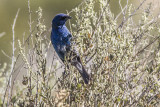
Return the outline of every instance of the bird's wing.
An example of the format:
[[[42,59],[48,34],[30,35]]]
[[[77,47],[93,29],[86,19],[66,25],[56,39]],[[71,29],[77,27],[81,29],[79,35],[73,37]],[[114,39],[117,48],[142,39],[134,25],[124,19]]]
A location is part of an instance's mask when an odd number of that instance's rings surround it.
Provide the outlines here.
[[[67,58],[66,56],[67,59],[66,60],[70,62],[72,65],[76,67],[83,78],[84,82],[87,84],[88,84],[90,77],[83,65],[81,61],[81,59],[78,51],[77,50],[76,46],[74,45],[73,47],[73,42],[71,47],[71,39],[72,37],[70,33],[67,37],[63,37],[62,42],[63,40],[63,44],[66,44],[62,46],[65,46],[66,51],[64,51],[68,54],[66,54]]]
[[[71,34],[67,34],[69,35],[66,37],[65,36],[63,42],[64,42],[66,46],[66,50],[67,52],[70,51],[71,47],[71,38],[72,38]]]
[[[76,47],[72,47],[70,50],[70,60],[71,64],[75,65],[73,64],[78,61],[79,62],[81,63],[81,60],[78,52]]]
[[[69,60],[71,63],[73,65],[77,68],[83,79],[86,84],[88,84],[90,77],[83,65],[81,61],[81,59],[77,50],[75,49],[77,48],[75,48],[71,50],[70,55],[70,60]]]
[[[71,38],[72,38],[71,34],[67,34],[69,35],[65,37],[63,35],[61,39],[60,50],[58,50],[64,53],[66,53],[70,51],[71,49]]]

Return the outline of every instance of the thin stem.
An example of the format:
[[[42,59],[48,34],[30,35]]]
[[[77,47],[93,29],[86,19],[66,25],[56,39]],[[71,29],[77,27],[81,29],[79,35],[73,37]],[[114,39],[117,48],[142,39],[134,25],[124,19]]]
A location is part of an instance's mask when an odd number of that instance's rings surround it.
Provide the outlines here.
[[[16,22],[17,20],[20,9],[18,9],[17,13],[14,20],[12,27],[12,34],[13,32],[12,38],[13,36],[12,45],[12,58],[11,71],[11,75],[13,71],[15,60],[14,56],[15,58],[15,30],[14,32]],[[9,79],[9,85],[8,90],[9,88],[8,93],[8,97],[7,106],[11,105],[10,104],[10,99],[12,96],[11,97],[11,92],[12,78],[12,74],[11,76]]]

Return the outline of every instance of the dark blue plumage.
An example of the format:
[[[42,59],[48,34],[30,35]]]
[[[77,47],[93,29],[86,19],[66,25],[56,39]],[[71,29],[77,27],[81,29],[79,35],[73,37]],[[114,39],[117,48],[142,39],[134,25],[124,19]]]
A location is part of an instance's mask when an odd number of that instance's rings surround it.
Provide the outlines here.
[[[79,56],[77,52],[72,50],[71,49],[71,40],[72,36],[71,34],[65,25],[66,21],[69,19],[71,19],[71,17],[65,14],[58,14],[53,18],[52,23],[52,28],[51,37],[51,41],[56,52],[62,61],[64,62],[66,57],[69,57],[68,62],[69,62],[76,67],[83,78],[84,81],[87,85],[89,81],[89,76],[82,64]]]

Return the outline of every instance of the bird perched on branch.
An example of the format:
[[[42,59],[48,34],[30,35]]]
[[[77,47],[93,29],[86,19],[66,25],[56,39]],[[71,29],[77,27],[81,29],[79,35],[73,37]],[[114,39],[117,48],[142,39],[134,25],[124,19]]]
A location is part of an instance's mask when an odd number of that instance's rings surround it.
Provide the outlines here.
[[[62,61],[63,62],[67,61],[67,62],[71,63],[71,65],[75,66],[78,70],[82,77],[85,83],[88,84],[89,80],[89,75],[82,64],[79,54],[74,50],[72,50],[71,41],[72,36],[68,29],[67,28],[65,24],[68,19],[71,19],[71,17],[65,14],[58,14],[53,18],[52,23],[51,40],[53,46],[55,50],[59,57]]]

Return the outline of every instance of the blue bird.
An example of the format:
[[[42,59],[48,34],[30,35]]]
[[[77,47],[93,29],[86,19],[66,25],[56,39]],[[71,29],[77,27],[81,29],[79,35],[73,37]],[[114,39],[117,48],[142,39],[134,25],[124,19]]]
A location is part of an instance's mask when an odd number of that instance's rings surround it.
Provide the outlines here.
[[[71,17],[65,14],[61,13],[62,14],[58,14],[53,18],[52,23],[51,40],[53,46],[60,59],[63,61],[61,62],[65,62],[66,60],[71,63],[71,65],[75,66],[78,70],[82,77],[85,83],[88,84],[89,80],[89,75],[82,64],[79,54],[74,50],[70,49],[72,48],[71,40],[72,36],[68,29],[67,28],[65,24],[68,19],[71,19]]]

